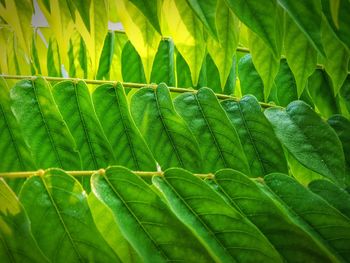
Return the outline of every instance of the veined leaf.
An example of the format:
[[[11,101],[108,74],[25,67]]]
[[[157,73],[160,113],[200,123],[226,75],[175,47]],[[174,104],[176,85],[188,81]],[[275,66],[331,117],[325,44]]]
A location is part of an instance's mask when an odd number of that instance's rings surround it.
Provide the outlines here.
[[[124,46],[122,51],[121,58],[121,69],[123,81],[128,82],[140,83],[144,83],[146,82],[144,69],[139,55],[129,40]]]
[[[277,101],[275,102],[284,107],[285,107],[291,102],[298,99],[297,89],[295,79],[292,72],[286,59],[281,59],[280,62],[280,67],[278,72],[274,81],[275,85],[271,93],[274,93],[275,98]]]
[[[33,234],[41,248],[49,259],[56,262],[76,262],[80,261],[109,262],[120,262],[120,260],[99,233],[94,223],[87,201],[87,195],[77,180],[62,171],[58,169],[51,169],[46,171],[44,175],[40,176],[35,176],[28,179],[23,186],[19,196],[20,200],[27,212],[31,222]]]
[[[25,143],[19,126],[11,110],[11,104],[9,96],[7,84],[3,78],[0,78],[0,90],[1,88],[0,97],[0,154],[1,158],[0,167],[0,172],[27,171],[32,171],[36,168],[32,158],[31,153],[29,149]],[[8,183],[15,192],[18,192],[24,179],[8,179]]]
[[[0,178],[0,255],[0,260],[3,262],[49,262],[42,252],[39,248],[31,232],[31,224],[25,211],[22,205],[19,201],[17,197],[12,191],[6,183],[3,178]]]
[[[86,170],[94,170],[106,167],[115,163],[114,155],[111,147],[103,131],[100,123],[96,115],[88,88],[83,81],[74,82],[72,81],[64,81],[55,85],[53,89],[53,95],[59,109],[70,131],[74,138],[82,160],[82,168]],[[82,178],[84,187],[89,187],[89,178]]]
[[[255,177],[262,176],[262,177],[272,172],[277,172],[288,173],[288,168],[281,144],[275,135],[271,125],[262,112],[261,108],[256,98],[250,95],[245,96],[238,102],[231,100],[226,100],[221,103],[231,122],[237,131],[250,167],[251,174]]]
[[[336,182],[341,185],[344,183],[344,169],[345,163],[341,143],[332,129],[305,103],[301,101],[296,101],[289,104],[286,109],[278,108],[268,108],[264,113],[271,123],[275,131],[276,135],[282,143],[295,158],[304,166]]]
[[[39,77],[35,79],[19,81],[11,90],[12,110],[22,130],[25,141],[29,146],[33,155],[36,165],[40,168],[59,167],[68,170],[74,170],[81,169],[81,164],[80,157],[76,149],[76,144],[63,119],[56,105],[49,86],[45,80]]]
[[[19,44],[28,56],[30,55],[31,43],[33,32],[31,25],[33,10],[33,2],[29,0],[15,0],[17,1],[9,0],[5,0],[4,5],[0,4],[0,16],[5,20],[7,24],[9,24],[14,31]]]
[[[118,15],[124,27],[129,40],[133,45],[137,51],[141,59],[145,73],[147,83],[149,83],[151,75],[152,67],[153,62],[157,52],[158,45],[161,39],[161,37],[152,25],[151,25],[150,21],[154,22],[154,17],[157,13],[157,0],[152,0],[152,5],[149,0],[134,0],[130,1],[122,0],[118,2]],[[147,14],[151,13],[152,14],[149,18],[144,15],[145,13]],[[140,10],[134,6],[135,3],[138,8],[142,7]],[[159,30],[159,25],[156,29]]]
[[[158,47],[158,51],[155,58],[153,65],[152,70],[150,81],[152,83],[159,83],[163,82],[170,86],[176,86],[175,81],[175,74],[174,51],[174,44],[171,38],[161,40]]]
[[[279,57],[280,51],[278,31],[277,27],[278,25],[277,21],[278,17],[277,2],[274,0],[263,1],[247,0],[225,0],[225,1],[229,7],[247,27],[260,37],[268,48],[271,49],[272,53],[275,57]]]
[[[113,212],[91,192],[88,197],[88,203],[96,226],[103,237],[112,249],[115,251],[122,262],[142,262],[138,255],[129,243],[124,237],[121,232],[121,230],[113,216]]]
[[[317,62],[317,52],[306,37],[300,30],[292,19],[286,15],[285,18],[285,23],[284,46],[285,54],[288,64],[294,75],[297,87],[298,96],[300,97],[307,84],[308,77],[314,72]]]
[[[197,139],[199,143],[200,150],[203,157],[204,162],[203,172],[213,172],[222,168],[233,168],[241,171],[247,174],[250,174],[247,160],[245,155],[238,135],[234,127],[231,123],[212,90],[206,88],[202,88],[196,93],[185,93],[179,96],[174,100],[175,108],[185,120]]]
[[[331,205],[342,213],[349,218],[350,218],[350,196],[348,192],[338,187],[334,184],[327,180],[316,180],[311,182],[308,186],[309,189],[313,192],[321,197],[325,200]]]
[[[175,110],[171,99],[169,91],[165,84],[160,84],[156,89],[148,88],[143,88],[134,94],[131,101],[131,112],[135,122],[143,135],[149,146],[151,151],[162,169],[173,167],[182,167],[195,172],[201,171],[202,163],[202,159],[197,141],[185,122],[178,114]]]
[[[332,15],[332,11],[330,7],[331,2],[332,3],[336,1],[334,0],[321,0],[323,13],[327,19],[328,22],[331,27],[340,40],[347,46],[348,50],[350,49],[350,26],[348,22],[348,15],[350,11],[350,1],[348,0],[339,0],[338,17],[338,24],[333,21]]]
[[[173,39],[177,49],[181,54],[188,65],[191,73],[193,86],[197,86],[201,67],[206,54],[203,26],[193,12],[189,12],[189,6],[185,0],[179,0],[175,1],[171,0],[164,0],[163,3],[162,10],[164,17],[164,21],[167,25],[169,32]],[[169,10],[171,10],[173,14],[168,15]]]
[[[231,71],[232,65],[232,60],[236,49],[238,44],[239,32],[239,21],[238,19],[227,6],[224,0],[217,0],[216,11],[216,17],[215,15],[218,38],[218,41],[211,37],[208,37],[207,46],[208,51],[218,69],[220,75],[221,89],[223,90],[226,82]]]
[[[199,239],[216,262],[247,262],[251,261],[270,262],[282,262],[280,256],[262,233],[246,218],[235,209],[228,204],[225,200],[208,185],[192,174],[184,170],[176,168],[166,170],[164,177],[153,177],[153,183],[161,190],[170,206],[179,219],[184,222]]]
[[[281,198],[286,205],[290,208],[316,232],[318,233],[325,244],[327,244],[337,252],[336,257],[338,255],[344,259],[348,259],[350,252],[350,220],[321,198],[304,187],[291,178],[283,174],[274,173],[269,175],[264,178],[267,185],[275,194]]]
[[[288,14],[295,22],[309,40],[321,55],[326,56],[323,47],[321,40],[321,31],[322,15],[321,4],[319,0],[310,0],[306,2],[301,0],[297,1],[287,0],[278,0],[278,3],[285,9]]]
[[[264,101],[267,101],[274,83],[274,80],[278,72],[279,68],[279,57],[274,55],[259,36],[253,32],[249,30],[248,33],[249,42],[249,46],[252,58],[252,61],[263,82],[264,86]]]
[[[116,163],[137,171],[156,171],[156,163],[141,134],[137,128],[131,116],[123,86],[119,82],[116,86],[108,84],[99,86],[93,93],[92,97],[94,102],[96,113],[100,121],[106,136],[113,150],[116,159]]]
[[[7,84],[3,78],[0,78],[0,127],[0,153],[1,157],[0,170],[1,172],[22,171],[31,171],[35,170],[35,166],[32,160],[31,152],[25,143],[21,132],[18,124],[11,110],[11,102],[9,97]]]
[[[315,105],[320,113],[327,118],[334,114],[338,112],[336,101],[334,95],[330,81],[328,78],[327,73],[320,69],[316,69],[313,74],[309,77],[308,84],[308,90],[311,97]]]
[[[216,22],[217,22],[216,18],[217,6],[217,0],[199,1],[201,0],[187,0],[187,2],[192,9],[193,11],[201,21],[210,34],[215,38],[217,38],[217,34],[218,35]]]
[[[328,73],[332,80],[334,92],[335,95],[337,95],[348,74],[348,66],[350,57],[349,52],[341,42],[337,38],[331,27],[330,27],[326,21],[323,21],[322,26],[322,41],[324,45],[325,53],[327,57],[324,63],[325,71]]]
[[[238,74],[240,82],[241,91],[243,95],[252,94],[260,101],[264,101],[264,85],[262,80],[253,63],[252,58],[250,54],[247,54],[239,60],[238,67]]]
[[[155,29],[160,33],[161,33],[160,27],[158,19],[158,11],[160,8],[158,5],[162,2],[160,2],[156,0],[130,0],[142,13],[148,20],[154,28]],[[117,10],[119,8],[119,4],[118,6]]]
[[[223,193],[237,209],[247,216],[248,219],[258,227],[260,231],[264,234],[275,247],[284,259],[289,262],[325,262],[336,261],[331,252],[317,240],[317,238],[299,226],[297,221],[290,217],[281,204],[272,199],[259,186],[243,174],[237,171],[229,169],[219,170],[215,175],[215,181],[219,186],[219,191]]]
[[[103,176],[97,173],[92,176],[92,189],[97,198],[105,204],[112,210],[115,220],[121,228],[122,233],[138,253],[145,262],[160,262],[175,261],[198,262],[212,262],[206,250],[200,244],[194,235],[178,220],[157,195],[142,179],[135,175],[129,170],[122,167],[109,167]]]

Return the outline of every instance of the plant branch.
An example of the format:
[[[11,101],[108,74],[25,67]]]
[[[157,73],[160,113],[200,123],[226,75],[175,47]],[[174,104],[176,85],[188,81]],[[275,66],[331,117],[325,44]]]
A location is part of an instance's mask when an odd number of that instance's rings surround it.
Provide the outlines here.
[[[42,76],[45,80],[50,81],[65,81],[69,80],[73,81],[77,81],[81,80],[88,84],[98,85],[107,84],[115,84],[119,81],[107,80],[100,80],[84,79],[74,78],[54,77]],[[125,87],[130,88],[134,88],[139,89],[143,87],[148,87],[155,88],[159,85],[155,84],[134,83],[128,82],[119,82]],[[0,77],[3,77],[5,79],[14,79],[19,80],[36,78],[36,76],[13,75],[0,74]],[[198,91],[191,88],[168,87],[170,91],[174,93],[196,92]],[[239,101],[238,97],[222,94],[215,93],[217,98],[222,100],[227,99],[231,99],[235,101]],[[267,108],[277,106],[275,105],[263,102],[259,102],[262,108]]]
[[[10,172],[0,173],[0,177],[9,178],[9,179],[22,178],[27,178],[33,176],[43,176],[45,172],[45,170],[39,169],[41,170],[34,171],[12,172]],[[103,168],[98,170],[74,171],[64,171],[68,174],[75,177],[78,176],[90,176],[96,173],[98,173],[102,175],[106,172]],[[164,176],[164,172],[157,171],[151,172],[153,171],[133,171],[133,173],[139,176],[143,177],[160,176]],[[206,174],[193,174],[196,176],[200,178],[207,179],[212,179],[214,178],[214,174],[210,173]],[[46,171],[48,171],[51,169],[47,169]]]

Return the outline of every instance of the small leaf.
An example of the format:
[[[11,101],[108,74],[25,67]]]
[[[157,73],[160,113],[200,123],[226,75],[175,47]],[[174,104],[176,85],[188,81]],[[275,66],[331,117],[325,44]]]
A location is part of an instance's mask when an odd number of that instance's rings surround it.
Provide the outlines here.
[[[149,146],[151,151],[162,169],[173,167],[182,167],[190,170],[196,172],[200,171],[202,166],[202,159],[197,141],[183,119],[179,115],[175,110],[171,99],[169,91],[165,84],[160,84],[156,89],[148,88],[143,88],[134,94],[131,101],[131,112],[134,120],[143,135]]]
[[[199,262],[212,262],[206,250],[200,244],[194,235],[179,221],[158,196],[144,181],[129,170],[122,167],[109,167],[104,175],[96,174],[92,175],[92,189],[97,198],[110,208],[118,225],[120,226],[122,234],[130,243],[144,261],[148,263],[174,261]]]
[[[196,93],[183,93],[174,100],[175,108],[184,119],[195,136],[198,140],[200,149],[204,162],[203,172],[213,172],[222,168],[233,168],[246,173],[250,174],[247,160],[237,133],[220,104],[212,90],[206,88],[202,88]]]
[[[0,246],[0,260],[3,262],[49,262],[42,252],[39,248],[31,232],[31,223],[22,205],[15,194],[11,190],[2,177],[0,179],[0,235],[1,239]]]
[[[19,198],[26,210],[30,219],[33,233],[40,247],[51,261],[62,262],[94,261],[95,262],[120,262],[120,260],[99,233],[95,225],[90,211],[88,206],[87,197],[85,192],[77,180],[62,171],[58,169],[51,169],[46,171],[43,176],[34,176],[29,178],[23,186]]]
[[[108,33],[105,39],[104,44],[100,58],[99,63],[96,79],[101,79],[106,78],[104,79],[109,79],[109,74],[112,63],[113,56],[115,43],[115,36],[114,32],[108,32]]]
[[[341,143],[334,132],[328,124],[324,121],[305,103],[301,101],[294,101],[288,105],[286,109],[276,107],[265,110],[265,115],[271,123],[275,131],[276,135],[282,143],[294,157],[304,166],[320,174],[341,185],[344,185],[344,167],[345,163]]]
[[[154,177],[153,182],[161,191],[164,195],[170,207],[177,216],[198,238],[205,247],[216,262],[247,262],[251,261],[266,262],[282,262],[280,256],[262,233],[246,218],[239,212],[231,206],[217,193],[207,184],[199,178],[184,170],[176,168],[171,168],[165,172],[164,177]]]
[[[144,69],[139,55],[129,40],[124,46],[121,56],[121,69],[123,80],[123,81],[127,82],[140,83],[144,83],[146,82]]]
[[[32,152],[35,162],[39,168],[59,167],[68,170],[77,170],[81,169],[81,163],[79,154],[76,149],[76,145],[74,140],[56,105],[49,84],[42,78],[40,77],[33,80],[24,80],[17,83],[11,90],[12,110],[20,126],[25,140]]]
[[[272,172],[280,172],[287,173],[288,171],[287,164],[281,144],[275,135],[271,125],[262,112],[261,108],[256,98],[250,95],[248,95],[243,97],[240,101],[236,102],[232,100],[226,100],[221,103],[238,134],[248,161],[251,173],[254,177],[263,176]]]

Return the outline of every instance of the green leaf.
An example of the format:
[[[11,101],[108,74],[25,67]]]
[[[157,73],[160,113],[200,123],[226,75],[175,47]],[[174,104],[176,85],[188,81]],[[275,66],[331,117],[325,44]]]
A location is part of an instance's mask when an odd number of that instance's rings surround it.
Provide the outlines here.
[[[119,82],[116,86],[109,84],[101,85],[93,92],[92,97],[97,116],[103,128],[105,134],[113,150],[116,159],[116,163],[124,166],[130,169],[138,171],[156,171],[156,163],[149,149],[132,119],[123,86]]]
[[[148,88],[143,88],[134,94],[131,101],[131,112],[135,122],[143,135],[149,146],[151,151],[162,169],[173,167],[182,167],[190,170],[196,172],[200,171],[202,166],[202,159],[197,141],[183,119],[178,114],[175,110],[171,99],[169,91],[165,84],[160,84],[156,89]]]
[[[323,21],[322,26],[322,39],[324,46],[325,53],[327,57],[324,62],[324,66],[327,73],[328,73],[332,80],[334,90],[334,94],[337,95],[348,74],[348,65],[350,57],[349,52],[341,42],[337,38],[331,27],[330,27],[326,21]]]
[[[90,31],[90,12],[91,0],[66,0],[68,4],[68,6],[75,7],[73,11],[78,10],[76,11],[80,13],[79,14],[87,30]],[[74,12],[73,13],[74,15]]]
[[[291,178],[283,174],[274,173],[265,177],[265,181],[268,186],[276,195],[280,197],[287,206],[291,209],[303,220],[307,223],[309,227],[319,234],[322,241],[337,252],[333,254],[339,257],[342,262],[350,256],[350,220],[321,198],[304,187]]]
[[[238,75],[240,82],[241,91],[243,95],[250,94],[254,95],[259,101],[264,101],[264,85],[261,78],[254,65],[250,54],[247,54],[240,59],[238,65]]]
[[[348,165],[350,166],[350,121],[344,117],[340,115],[334,115],[328,119],[328,124],[333,128],[340,140],[342,144],[342,146],[344,153],[345,159]]]
[[[9,96],[7,84],[3,78],[0,78],[0,89],[2,90],[0,93],[0,131],[2,131],[0,134],[0,155],[2,156],[0,166],[0,172],[25,171],[31,171],[35,170],[35,166],[32,158],[31,153],[28,147],[25,143],[19,126],[11,110],[11,102]]]
[[[218,93],[222,93],[223,92],[221,87],[222,87],[220,79],[220,73],[211,56],[209,55],[211,54],[207,54],[205,63],[206,71],[207,87],[211,88],[214,92]]]
[[[239,20],[227,6],[224,0],[217,0],[216,11],[216,23],[218,36],[218,40],[215,39],[209,36],[207,42],[207,48],[209,53],[217,67],[220,75],[221,89],[224,89],[225,84],[231,71],[232,65],[232,60],[236,49],[238,44],[239,34]]]
[[[156,0],[130,0],[142,13],[148,20],[152,25],[159,33],[161,32],[159,23],[158,18],[159,20],[158,11],[159,7],[157,6],[162,2],[160,2]]]
[[[60,77],[62,76],[61,65],[62,67],[61,61],[61,57],[60,55],[57,41],[53,38],[50,38],[47,53],[47,67],[48,75],[51,76],[56,77]]]
[[[280,52],[280,48],[277,43],[278,42],[277,27],[278,14],[277,13],[277,4],[275,0],[262,1],[250,0],[225,0],[225,1],[229,7],[247,27],[257,34],[272,51],[274,56],[278,57]]]
[[[284,45],[285,55],[289,66],[294,75],[296,83],[298,95],[300,97],[306,87],[308,78],[309,78],[316,68],[317,60],[317,52],[306,37],[300,30],[292,19],[286,15],[285,18],[285,24]]]
[[[43,78],[39,77],[34,79],[19,81],[11,90],[12,110],[21,128],[25,141],[29,146],[33,155],[36,165],[40,168],[59,167],[68,170],[77,170],[81,169],[81,164],[80,157],[76,149],[76,145],[74,140],[56,105],[49,85]]]
[[[121,56],[121,69],[122,73],[123,81],[128,82],[140,83],[144,83],[146,82],[145,75],[143,67],[140,56],[139,55],[129,40],[124,46]]]
[[[22,205],[19,201],[17,197],[12,191],[6,183],[3,178],[0,178],[0,240],[1,238],[0,247],[0,260],[3,262],[49,262],[42,252],[39,248],[31,232],[31,224],[25,211]]]
[[[175,75],[174,52],[174,45],[173,41],[169,38],[170,39],[165,39],[161,40],[158,47],[158,51],[154,60],[152,69],[151,78],[151,83],[156,83],[158,84],[162,82],[166,83],[169,86],[176,86],[175,81]]]
[[[286,59],[281,59],[280,62],[280,67],[278,72],[274,81],[275,85],[274,90],[272,93],[275,92],[275,94],[278,104],[285,107],[286,106],[291,102],[295,100],[297,100],[298,96],[297,93],[297,89],[295,79]]]
[[[287,262],[330,262],[335,260],[331,252],[318,241],[312,234],[301,227],[296,220],[291,217],[284,207],[272,197],[266,194],[265,190],[242,173],[229,169],[218,171],[215,175],[215,181],[219,186],[219,191],[225,195],[234,207],[236,207],[254,224],[258,227],[261,232],[265,235]]]
[[[344,99],[347,110],[350,112],[350,75],[349,73],[343,84],[340,90],[340,96]]]
[[[321,40],[321,33],[322,13],[320,0],[310,0],[306,2],[301,0],[298,1],[294,0],[278,0],[278,3],[282,6],[304,34],[312,44],[316,48],[318,52],[326,57]]]
[[[70,77],[74,77],[87,78],[88,76],[88,71],[87,54],[86,47],[84,41],[78,32],[74,32],[74,33],[71,38],[70,41],[68,52],[69,68],[69,75]]]
[[[340,0],[339,2],[338,15],[338,24],[336,24],[333,20],[331,7],[331,3],[335,2],[335,0],[321,0],[322,6],[322,10],[329,24],[332,28],[334,32],[343,43],[350,51],[350,26],[348,22],[348,15],[350,11],[350,1],[348,0]]]
[[[336,101],[334,95],[332,88],[332,84],[331,84],[326,72],[320,69],[316,69],[313,74],[309,77],[308,82],[308,90],[311,97],[315,105],[320,113],[327,118],[334,114],[338,112]]]
[[[198,238],[205,247],[216,262],[282,262],[280,256],[262,233],[246,218],[242,214],[232,207],[217,193],[207,184],[199,178],[184,170],[176,168],[166,170],[164,177],[154,177],[153,182],[162,192],[165,196],[170,207],[180,220],[184,222]]]
[[[34,176],[28,179],[23,186],[19,197],[28,214],[32,227],[32,231],[40,247],[51,261],[60,262],[81,262],[85,261],[104,262],[120,262],[120,260],[99,233],[94,223],[87,201],[87,195],[77,180],[62,171],[58,169],[51,169],[46,171],[43,176]]]
[[[220,104],[212,90],[206,88],[202,88],[196,93],[183,93],[174,100],[175,108],[185,120],[197,139],[204,162],[203,172],[214,172],[219,169],[224,168],[233,168],[248,174],[250,174],[247,160],[237,133]]]
[[[187,2],[192,9],[193,11],[201,21],[210,34],[216,39],[218,35],[216,21],[217,4],[217,0],[202,1],[198,0],[187,0]]]
[[[341,185],[344,183],[344,156],[341,144],[335,133],[327,123],[320,118],[307,104],[301,101],[294,101],[288,105],[286,109],[280,108],[268,108],[264,113],[271,123],[275,131],[277,137],[293,156],[304,166],[336,182]]]
[[[350,218],[350,196],[348,192],[338,187],[334,184],[326,180],[315,180],[308,185],[308,188],[314,193],[318,195],[328,202],[331,205],[342,213],[349,218]]]
[[[91,192],[88,197],[88,203],[96,226],[101,234],[108,244],[115,252],[121,260],[123,262],[142,262],[138,255],[129,243],[124,237],[121,232],[121,230],[113,216],[113,212],[103,203]]]
[[[115,42],[115,36],[114,32],[108,32],[108,33],[105,39],[103,49],[100,57],[98,69],[96,77],[96,79],[101,79],[106,78],[104,79],[109,79],[109,74],[112,63],[114,50]]]
[[[238,102],[231,100],[226,100],[221,103],[235,129],[236,129],[243,147],[244,152],[248,160],[251,173],[254,177],[263,176],[273,172],[277,172],[288,173],[287,163],[283,151],[281,144],[275,135],[271,125],[262,112],[261,108],[256,98],[250,95],[246,95]]]
[[[71,81],[64,81],[57,84],[53,87],[53,95],[59,109],[68,127],[74,138],[82,160],[82,168],[86,170],[95,170],[106,167],[110,165],[115,164],[115,160],[112,149],[102,129],[102,127],[96,115],[88,88],[83,80],[75,82]],[[89,183],[89,178],[86,178],[88,183],[83,185],[85,186]]]
[[[249,30],[248,33],[250,53],[251,53],[253,63],[263,82],[264,86],[264,101],[267,101],[274,83],[274,80],[278,72],[279,68],[279,56],[276,57],[267,47],[263,41],[258,35],[253,32]]]
[[[128,40],[126,34],[119,32],[115,31],[117,32],[114,32],[115,36],[115,42],[112,63],[112,65],[110,69],[110,79],[113,80],[123,81],[122,74],[122,64],[121,60],[122,56],[122,51],[124,47]]]
[[[177,52],[176,59],[176,77],[177,85],[178,87],[187,88],[192,88],[193,86],[191,77],[191,73],[190,69],[188,65],[182,56],[179,52]]]
[[[164,0],[163,3],[162,9],[164,20],[163,22],[167,25],[168,32],[164,32],[168,35],[171,35],[176,47],[188,65],[191,73],[192,84],[197,87],[200,72],[206,53],[206,48],[203,25],[194,13],[189,11],[190,7],[186,1],[187,0],[179,0],[175,1],[171,0]],[[169,15],[169,10],[171,10],[171,15]]]
[[[164,203],[158,196],[144,181],[129,170],[122,167],[112,167],[107,169],[105,175],[96,174],[92,176],[92,189],[97,198],[109,207],[112,211],[115,219],[121,229],[122,233],[145,262],[160,262],[175,261],[198,262],[212,262],[207,252],[200,244],[196,238],[171,212]]]

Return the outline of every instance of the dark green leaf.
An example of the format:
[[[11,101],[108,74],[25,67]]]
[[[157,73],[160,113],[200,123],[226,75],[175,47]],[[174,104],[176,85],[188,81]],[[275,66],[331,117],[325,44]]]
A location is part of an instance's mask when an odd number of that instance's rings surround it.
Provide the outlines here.
[[[182,56],[179,52],[177,52],[176,59],[176,71],[177,85],[178,87],[187,88],[193,87],[191,76],[191,73],[188,65]]]
[[[130,41],[128,41],[124,46],[123,50],[122,51],[121,63],[122,67],[122,73],[123,81],[127,82],[142,83],[146,83],[145,75],[141,59],[135,48],[132,45]]]
[[[255,177],[263,176],[272,172],[277,172],[288,173],[287,163],[283,151],[281,144],[276,137],[271,125],[262,112],[261,108],[256,98],[250,95],[245,96],[238,102],[231,100],[224,100],[221,104],[238,133],[241,142],[250,167],[251,175]]]
[[[165,84],[160,84],[156,89],[148,88],[143,88],[133,95],[131,102],[131,112],[135,122],[143,135],[149,146],[151,151],[162,169],[173,167],[182,167],[195,172],[200,171],[202,166],[202,159],[197,141],[183,119],[178,114],[175,110],[171,99],[169,91]]]
[[[81,164],[80,157],[77,151],[75,142],[69,130],[60,113],[52,95],[50,85],[41,77],[35,79],[19,81],[11,90],[12,110],[21,128],[26,143],[30,146],[35,162],[39,168],[59,167],[68,170],[77,170],[81,169]]]
[[[125,166],[130,169],[140,171],[156,171],[156,166],[155,161],[149,149],[136,126],[131,116],[123,86],[119,82],[116,86],[109,84],[101,85],[93,92],[92,96],[96,112],[105,134],[113,150],[116,159],[116,163]]]
[[[271,123],[277,136],[282,143],[294,157],[304,166],[336,182],[341,185],[344,184],[344,171],[345,163],[341,143],[335,133],[327,123],[305,103],[301,101],[294,101],[288,105],[286,109],[276,107],[265,110],[265,114]]]
[[[216,262],[282,262],[280,256],[262,233],[246,218],[239,212],[231,206],[217,193],[207,184],[199,178],[184,170],[176,168],[173,168],[166,171],[163,177],[154,177],[153,182],[162,192],[165,196],[171,208],[180,220],[184,222],[199,239],[209,252]]]
[[[288,212],[277,202],[264,192],[262,188],[240,172],[228,169],[218,171],[215,175],[215,180],[218,184],[222,193],[229,199],[231,203],[247,216],[248,219],[258,227],[261,232],[265,235],[287,262],[326,262],[334,260],[332,253],[325,247],[311,234],[298,225],[297,221],[290,217]]]
[[[302,219],[307,223],[309,227],[319,234],[321,240],[335,250],[337,254],[333,255],[341,257],[344,259],[348,259],[350,255],[350,220],[321,198],[304,187],[290,177],[283,174],[274,173],[265,177],[265,181],[268,186],[276,195],[280,197],[287,206],[291,209]]]
[[[112,62],[114,50],[115,40],[115,36],[114,32],[108,32],[108,33],[105,39],[104,44],[100,58],[99,63],[96,79],[101,79],[106,78],[104,79],[109,79],[109,74]]]
[[[144,181],[129,170],[122,167],[112,167],[107,169],[105,175],[95,174],[92,178],[92,189],[97,198],[109,207],[112,211],[115,219],[121,229],[122,233],[145,262],[155,263],[156,262],[181,261],[190,262],[212,262],[207,252],[200,244],[196,238],[171,212],[164,203],[158,196]]]

